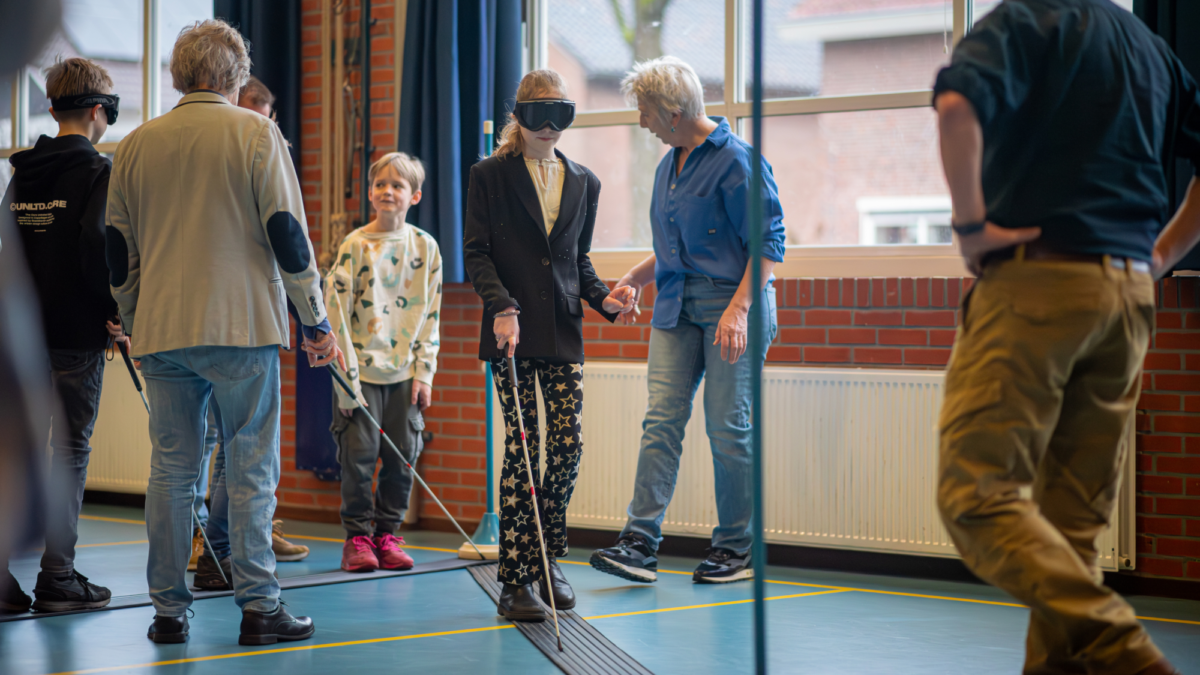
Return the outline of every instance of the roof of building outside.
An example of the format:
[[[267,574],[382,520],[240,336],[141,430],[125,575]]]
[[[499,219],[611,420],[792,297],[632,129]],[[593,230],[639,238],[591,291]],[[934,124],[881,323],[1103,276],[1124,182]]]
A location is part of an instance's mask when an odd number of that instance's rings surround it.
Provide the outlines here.
[[[142,0],[63,0],[63,28],[68,38],[81,55],[91,58],[125,61],[139,61],[142,57]],[[167,64],[178,33],[183,27],[195,21],[213,17],[212,3],[192,0],[160,0],[160,20],[161,30],[159,50],[162,62]]]
[[[611,0],[555,0],[549,3],[549,36],[552,41],[579,61],[591,78],[619,78],[628,71],[633,61],[632,48],[621,34]],[[724,0],[673,0],[667,7],[664,15],[662,40],[664,53],[676,56],[689,63],[704,82],[721,82],[724,78]],[[772,37],[771,31],[786,20],[796,0],[765,0],[764,19],[767,32],[764,59],[764,83],[767,88],[809,92],[816,91],[820,84],[822,55],[821,44],[813,42],[787,42]],[[632,17],[633,0],[617,0],[623,7],[625,16]]]
[[[803,19],[859,13],[889,12],[900,10],[940,8],[944,6],[949,7],[953,4],[950,0],[801,0],[790,10],[789,19]]]

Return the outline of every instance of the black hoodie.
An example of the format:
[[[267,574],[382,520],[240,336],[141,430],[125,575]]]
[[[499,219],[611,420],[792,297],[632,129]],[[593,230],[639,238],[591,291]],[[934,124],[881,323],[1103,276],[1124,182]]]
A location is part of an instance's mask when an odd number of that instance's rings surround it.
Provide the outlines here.
[[[15,171],[1,207],[10,212],[18,228],[39,299],[47,345],[51,349],[104,349],[108,336],[104,322],[117,313],[117,306],[110,293],[105,255],[104,221],[111,162],[97,152],[88,139],[79,134],[55,138],[42,135],[32,149],[11,155],[10,161]]]

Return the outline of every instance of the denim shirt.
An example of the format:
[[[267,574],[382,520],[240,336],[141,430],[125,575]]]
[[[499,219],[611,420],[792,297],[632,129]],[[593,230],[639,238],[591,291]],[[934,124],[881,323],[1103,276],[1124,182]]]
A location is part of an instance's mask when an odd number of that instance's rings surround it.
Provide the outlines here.
[[[674,176],[679,149],[667,154],[657,169],[650,212],[656,263],[655,274],[657,293],[651,326],[661,329],[675,328],[681,309],[686,275],[699,275],[739,283],[743,277],[750,259],[749,244],[748,202],[751,176],[751,146],[734,134],[725,118],[711,117],[719,126],[688,156],[682,171]],[[763,257],[776,262],[783,261],[785,241],[782,210],[771,165],[763,158],[764,194]]]

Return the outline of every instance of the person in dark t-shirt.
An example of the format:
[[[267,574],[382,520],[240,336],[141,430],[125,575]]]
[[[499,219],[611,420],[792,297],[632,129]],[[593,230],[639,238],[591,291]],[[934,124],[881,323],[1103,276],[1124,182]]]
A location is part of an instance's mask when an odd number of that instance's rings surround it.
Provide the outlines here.
[[[117,315],[117,306],[109,290],[105,250],[104,220],[111,163],[93,147],[116,118],[119,99],[111,95],[112,81],[105,69],[84,58],[60,60],[47,70],[47,94],[60,131],[56,137],[41,136],[32,149],[14,154],[10,159],[15,172],[0,208],[10,211],[19,232],[40,305],[53,385],[62,407],[53,420],[50,500],[47,508],[46,547],[34,591],[33,609],[43,612],[88,609],[106,606],[112,597],[109,590],[91,583],[74,568],[77,528],[91,449],[89,445],[100,401],[106,345],[113,339],[127,341],[118,323],[109,320]],[[0,580],[0,610],[27,611],[32,602],[6,568]]]
[[[938,503],[942,518],[967,566],[1032,609],[1024,673],[1176,673],[1143,629],[1130,606],[1102,582],[1096,539],[1110,522],[1126,456],[1144,359],[1154,325],[1155,282],[1200,241],[1200,184],[1194,178],[1181,208],[1171,217],[1167,168],[1182,158],[1200,169],[1200,98],[1196,83],[1167,46],[1136,17],[1107,0],[1005,0],[956,46],[951,64],[939,73],[935,87],[943,163],[953,203],[953,223],[967,267],[979,277],[962,304],[962,318],[947,375],[941,416]]]

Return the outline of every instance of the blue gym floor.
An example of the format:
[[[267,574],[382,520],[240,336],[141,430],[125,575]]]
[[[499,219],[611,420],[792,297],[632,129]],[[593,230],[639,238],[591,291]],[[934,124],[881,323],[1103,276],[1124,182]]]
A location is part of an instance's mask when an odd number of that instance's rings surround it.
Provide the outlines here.
[[[375,672],[558,674],[558,669],[496,613],[493,604],[465,570],[375,580],[283,591],[291,611],[313,617],[318,631],[312,640],[265,647],[238,646],[239,611],[230,597],[196,601],[188,644],[156,646],[144,637],[154,609],[145,607],[0,623],[0,673],[11,675],[59,673],[159,673],[196,675],[265,672],[292,674]],[[768,567],[769,668],[775,673],[1011,674],[1020,672],[1028,611],[993,589],[981,585]],[[564,570],[578,593],[577,612],[624,650],[656,673],[747,673],[752,671],[751,583],[693,586],[689,575],[697,560],[665,557],[657,584],[633,584],[595,571],[585,564],[590,551],[575,549]],[[117,595],[145,594],[146,532],[140,510],[88,505],[81,522],[77,569]],[[1184,673],[1200,673],[1200,602],[1137,597],[1130,598],[1158,645]],[[338,526],[288,521],[286,536],[313,549],[306,562],[278,564],[281,578],[337,570],[342,533]],[[456,536],[434,532],[406,533],[407,549],[418,563],[451,557],[460,542]],[[32,589],[39,559],[35,554],[12,560],[11,570],[28,593]]]

